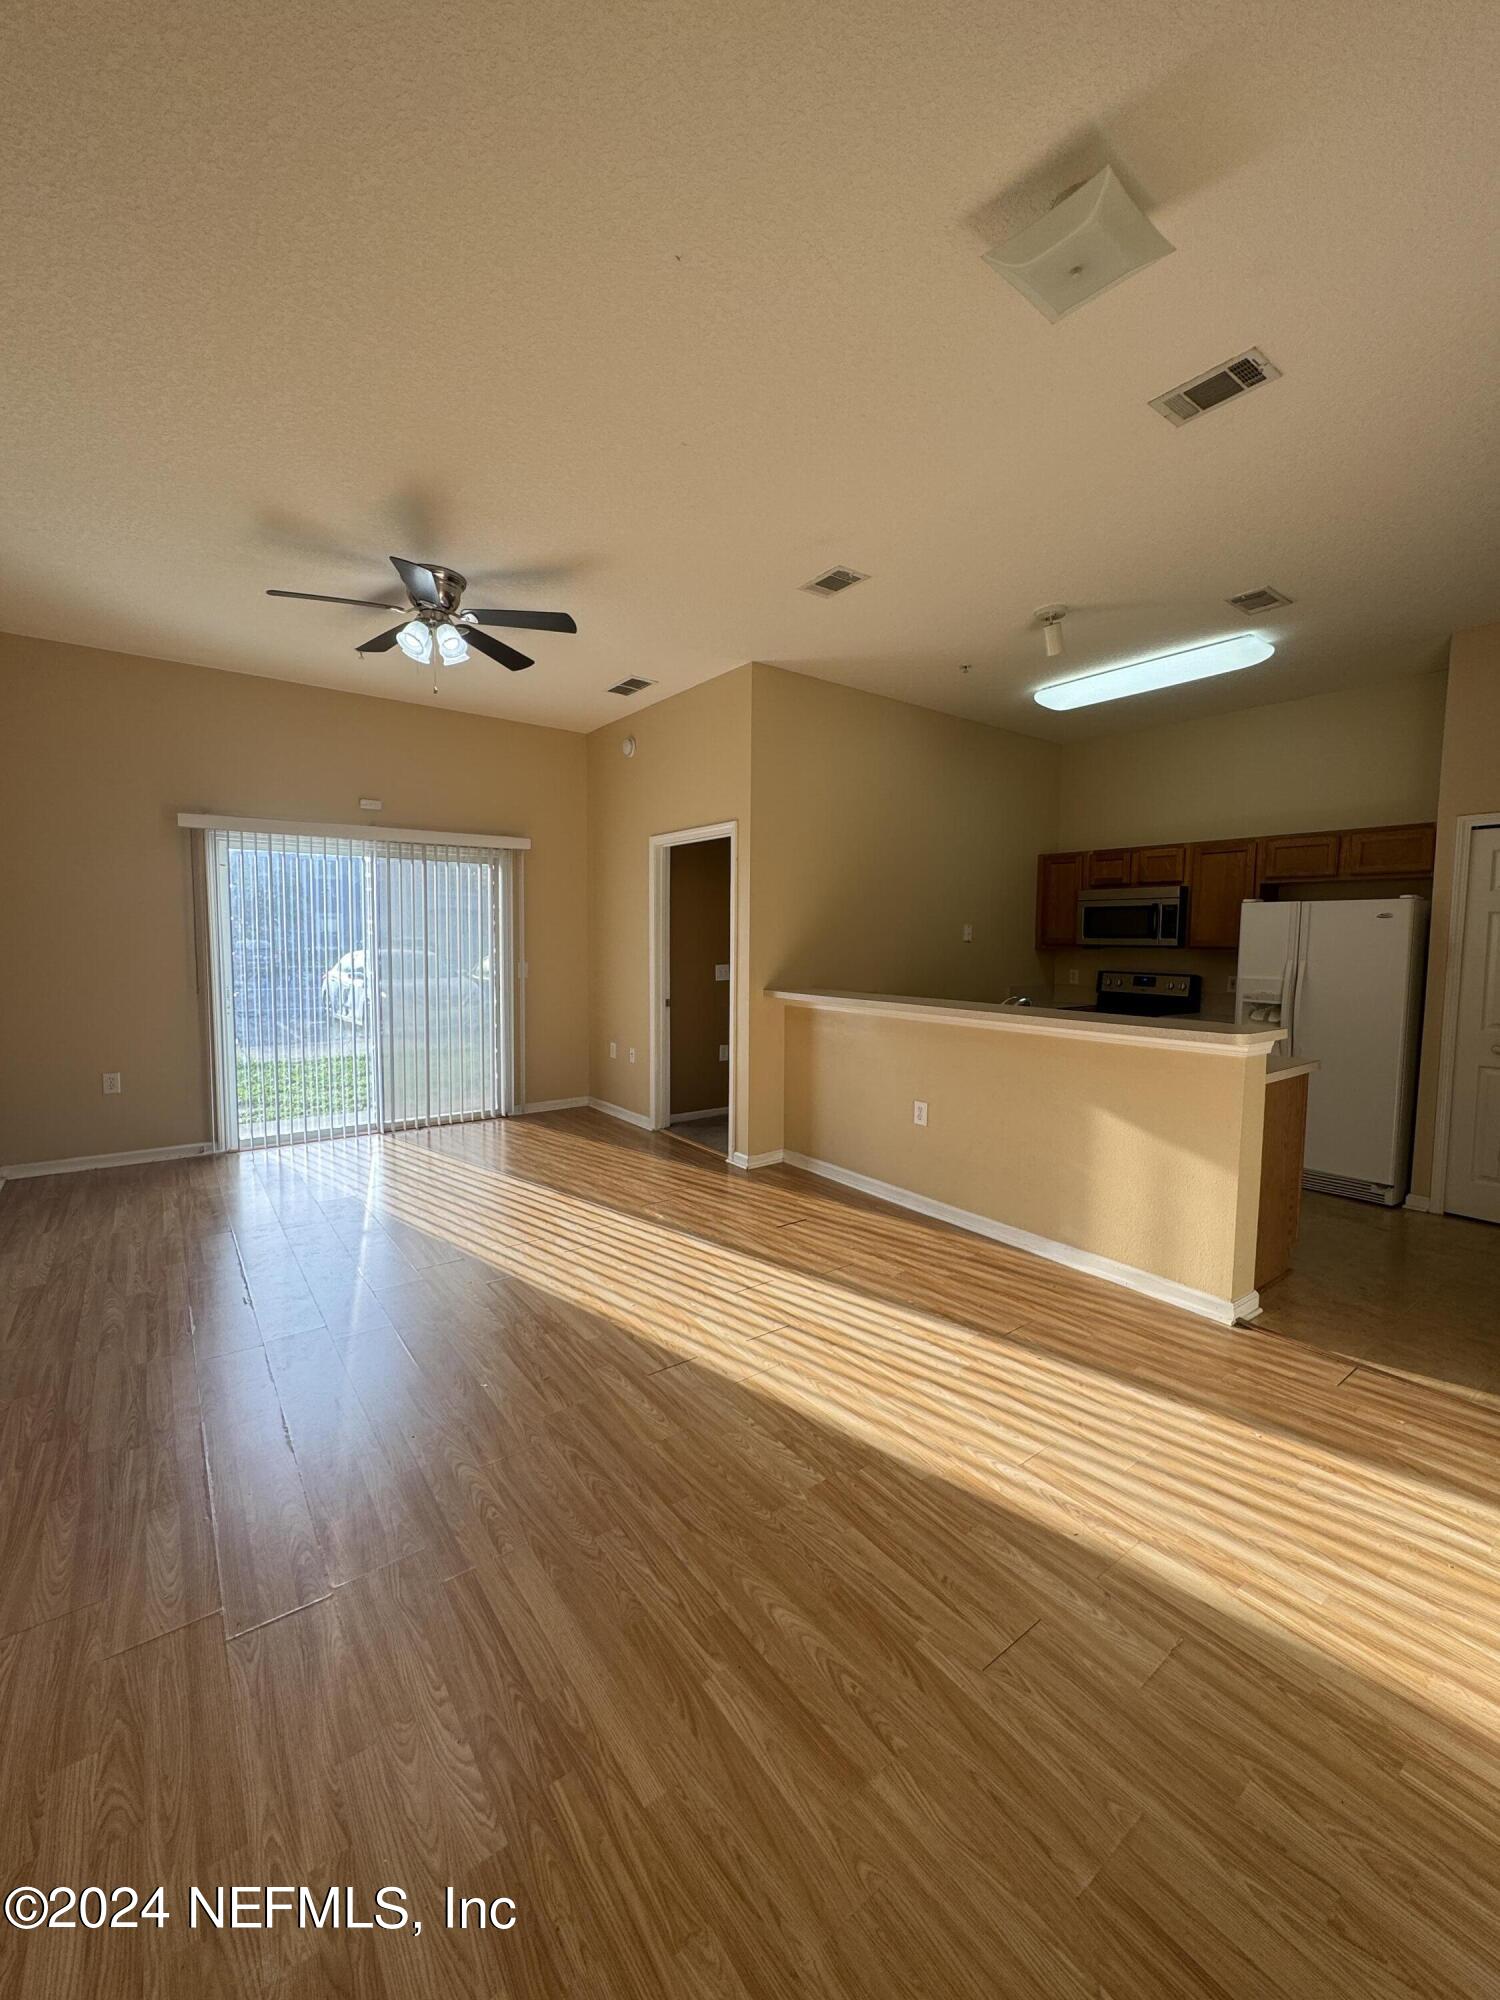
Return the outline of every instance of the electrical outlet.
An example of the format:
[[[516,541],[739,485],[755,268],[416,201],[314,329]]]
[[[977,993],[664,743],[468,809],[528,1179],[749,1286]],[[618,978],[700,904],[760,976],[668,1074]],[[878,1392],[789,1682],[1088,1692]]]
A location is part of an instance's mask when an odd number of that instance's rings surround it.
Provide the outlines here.
[[[719,1061],[726,1064],[729,1060],[729,1047],[726,1043],[719,1046]]]
[[[120,1094],[122,1086],[120,1072],[104,1072],[102,1076],[102,1092],[107,1095]]]
[[[727,983],[730,978],[730,966],[726,962],[715,965],[715,979],[717,983]]]
[[[967,944],[973,942],[974,933],[974,929],[972,924],[967,923],[962,926],[962,942]]]
[[[1068,984],[1077,986],[1080,982],[1080,974],[1078,968],[1071,968],[1068,974]]]
[[[609,1056],[611,1060],[617,1059],[617,1043],[614,1039],[609,1042]]]
[[[1226,985],[1226,989],[1229,994],[1235,994],[1237,985],[1237,976],[1233,974],[1227,976]]]
[[[913,1104],[913,1121],[915,1126],[925,1128],[928,1124],[928,1105],[926,1101],[916,1100]]]
[[[635,1063],[637,1059],[637,1053],[635,1047],[630,1047],[628,1051],[628,1059],[631,1064]]]

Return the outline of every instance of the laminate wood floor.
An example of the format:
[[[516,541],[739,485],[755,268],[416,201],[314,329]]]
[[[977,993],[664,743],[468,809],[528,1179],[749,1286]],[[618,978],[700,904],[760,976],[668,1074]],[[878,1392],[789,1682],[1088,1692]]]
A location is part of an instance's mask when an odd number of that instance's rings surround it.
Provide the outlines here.
[[[747,1177],[695,1150],[578,1114],[24,1182],[0,1193],[0,1884],[164,1886],[165,1930],[0,1932],[0,1996],[250,1996],[618,2000],[634,1995],[966,2000],[1477,1996],[1500,1993],[1500,1416],[1490,1407],[1259,1331],[1229,1332],[779,1168]],[[422,1931],[188,1927],[188,1890],[240,1884],[348,1885],[357,1916],[395,1885]],[[444,1887],[517,1905],[509,1933],[448,1930]]]
[[[1500,1227],[1475,1220],[1382,1208],[1329,1195],[1305,1194],[1292,1271],[1262,1291],[1263,1327],[1388,1368],[1500,1398]]]

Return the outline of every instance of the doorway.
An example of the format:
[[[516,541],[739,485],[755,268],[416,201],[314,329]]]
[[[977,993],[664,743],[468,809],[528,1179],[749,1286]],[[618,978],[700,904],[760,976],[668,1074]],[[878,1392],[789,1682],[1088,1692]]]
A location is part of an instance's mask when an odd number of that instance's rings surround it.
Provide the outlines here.
[[[494,1117],[514,1108],[516,1095],[514,968],[518,902],[514,856],[509,850],[420,838],[393,839],[215,825],[204,832],[204,874],[209,929],[216,1138],[221,1150],[243,1150]]]
[[[735,829],[730,823],[654,837],[651,843],[652,1020],[651,1085],[653,1126],[728,1160],[734,1157],[735,1040]]]
[[[1442,1175],[1441,1206],[1448,1213],[1500,1224],[1500,819],[1468,823],[1467,842],[1460,841],[1453,895],[1457,929],[1448,961],[1449,994],[1445,1022],[1441,1100],[1446,1116],[1438,1136],[1437,1158]]]

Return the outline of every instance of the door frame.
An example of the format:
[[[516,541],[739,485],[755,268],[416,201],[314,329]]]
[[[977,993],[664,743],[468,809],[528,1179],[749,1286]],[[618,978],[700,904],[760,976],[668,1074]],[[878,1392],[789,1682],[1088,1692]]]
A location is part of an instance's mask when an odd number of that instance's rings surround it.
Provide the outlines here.
[[[1444,1214],[1453,1091],[1455,1086],[1456,1050],[1461,974],[1467,927],[1467,903],[1473,835],[1482,828],[1500,826],[1500,811],[1464,815],[1457,819],[1444,976],[1444,991],[1438,1066],[1436,1112],[1428,1205],[1430,1212]]]
[[[730,820],[650,836],[648,914],[649,938],[649,1123],[652,1130],[664,1130],[670,1125],[670,1011],[668,1006],[670,933],[670,852],[674,847],[727,838],[729,845],[729,1052],[728,1101],[728,1158],[734,1164],[737,1147],[737,1087],[739,1071],[739,997],[740,969],[738,945],[738,821]]]

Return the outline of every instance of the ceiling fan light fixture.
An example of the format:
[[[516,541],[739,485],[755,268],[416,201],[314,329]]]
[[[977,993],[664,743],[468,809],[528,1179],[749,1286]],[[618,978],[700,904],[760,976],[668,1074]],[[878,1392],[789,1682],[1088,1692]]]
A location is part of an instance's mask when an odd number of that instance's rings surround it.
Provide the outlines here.
[[[426,625],[419,620],[414,619],[401,629],[397,642],[402,651],[410,658],[419,663],[425,664],[431,662],[433,650],[431,635]]]
[[[1087,675],[1035,689],[1034,701],[1050,710],[1066,711],[1220,675],[1259,664],[1272,656],[1275,648],[1258,634],[1242,633],[1189,648],[1126,663]]]
[[[438,653],[443,664],[451,666],[461,664],[470,659],[470,652],[462,633],[454,624],[446,622],[438,626],[435,634]]]

